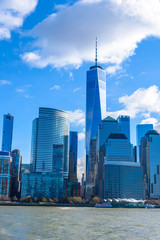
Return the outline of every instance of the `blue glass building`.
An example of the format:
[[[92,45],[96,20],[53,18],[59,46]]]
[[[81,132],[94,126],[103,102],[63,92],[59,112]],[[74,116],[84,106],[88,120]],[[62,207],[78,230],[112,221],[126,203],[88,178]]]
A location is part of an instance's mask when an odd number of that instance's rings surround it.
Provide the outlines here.
[[[78,145],[78,132],[72,131],[70,131],[69,142],[69,176],[68,178],[69,182],[77,182],[77,161]]]
[[[91,67],[89,71],[87,71],[86,93],[86,167],[85,165],[86,169],[85,168],[86,174],[86,180],[87,184],[89,184],[88,173],[89,175],[91,170],[90,168],[91,164],[88,162],[92,161],[89,158],[90,153],[91,141],[97,134],[97,129],[99,124],[106,114],[106,75],[105,71],[101,67],[97,65],[97,57],[96,59],[95,66]]]
[[[44,173],[53,172],[53,146],[54,144],[58,144],[63,145],[63,157],[62,161],[63,167],[63,176],[68,179],[68,172],[69,150],[69,114],[66,112],[60,110],[49,108],[39,108],[39,118],[34,120],[33,123],[32,136],[31,159],[31,163],[33,167],[32,167],[35,172],[42,172]]]
[[[146,184],[146,195],[148,198],[152,198],[159,199],[160,197],[160,135],[157,131],[153,130],[149,130],[141,140],[140,151],[140,162],[143,167],[144,171],[144,177]]]
[[[139,162],[140,158],[139,153],[140,155],[140,148],[139,150],[141,142],[141,138],[144,137],[147,132],[147,131],[152,130],[153,130],[153,124],[138,124],[136,127],[136,133],[137,149],[137,162]]]
[[[12,144],[13,127],[13,125],[14,117],[12,116],[8,113],[9,114],[5,114],[3,118],[3,129],[2,144],[2,151],[6,151],[11,152]]]
[[[133,145],[129,143],[128,139],[124,134],[118,133],[113,133],[108,136],[106,144],[106,156],[104,166],[104,198],[128,198],[143,199],[144,195],[143,186],[144,188],[143,179],[143,170],[139,163],[134,163],[133,150]]]
[[[130,143],[130,116],[120,115],[122,116],[120,116],[117,118],[119,125],[121,129],[121,132],[124,133]]]

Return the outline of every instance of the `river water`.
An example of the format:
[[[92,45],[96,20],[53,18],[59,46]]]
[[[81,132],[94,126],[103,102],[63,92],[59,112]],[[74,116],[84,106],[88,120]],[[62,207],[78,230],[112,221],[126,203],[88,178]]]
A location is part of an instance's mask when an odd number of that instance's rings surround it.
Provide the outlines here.
[[[20,240],[46,240],[50,239],[63,240],[85,240],[124,239],[128,240],[145,239],[150,240],[160,239],[160,209],[103,209],[72,207],[26,207],[0,206],[0,240],[9,240],[13,239]]]

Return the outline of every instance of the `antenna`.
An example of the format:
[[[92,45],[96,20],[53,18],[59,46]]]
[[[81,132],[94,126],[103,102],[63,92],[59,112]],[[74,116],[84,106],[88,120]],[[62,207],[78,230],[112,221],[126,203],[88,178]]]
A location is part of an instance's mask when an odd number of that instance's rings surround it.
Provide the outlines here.
[[[95,65],[97,68],[97,36],[96,38],[96,43],[95,56]]]

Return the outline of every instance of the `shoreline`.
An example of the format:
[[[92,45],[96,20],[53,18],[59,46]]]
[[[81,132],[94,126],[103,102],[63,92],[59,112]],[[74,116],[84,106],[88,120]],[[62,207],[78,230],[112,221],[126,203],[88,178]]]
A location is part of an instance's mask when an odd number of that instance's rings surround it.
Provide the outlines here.
[[[40,206],[51,207],[95,207],[95,205],[93,204],[76,204],[60,203],[42,203],[44,202],[40,203],[33,203],[17,202],[0,202],[0,206],[38,206],[42,207]]]

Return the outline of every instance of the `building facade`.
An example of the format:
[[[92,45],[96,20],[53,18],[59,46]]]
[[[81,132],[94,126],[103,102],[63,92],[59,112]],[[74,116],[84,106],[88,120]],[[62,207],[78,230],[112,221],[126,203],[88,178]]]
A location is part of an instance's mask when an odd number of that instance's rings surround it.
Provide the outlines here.
[[[121,115],[117,118],[120,128],[121,128],[121,132],[124,133],[130,143],[130,116],[122,115]]]
[[[140,153],[141,149],[140,151],[141,138],[145,136],[145,135],[149,130],[153,130],[153,124],[138,124],[136,127],[136,135],[137,151],[137,162],[141,161],[140,160]]]
[[[144,179],[146,183],[146,194],[147,198],[151,198],[158,199],[160,198],[160,135],[157,131],[153,130],[149,130],[141,140],[140,153],[140,162],[143,167],[144,171]]]
[[[22,157],[19,150],[18,149],[14,149],[16,150],[13,150],[11,154],[12,160],[12,188],[11,195],[12,197],[17,196],[15,197],[20,198],[20,193],[21,187],[20,182],[21,184],[21,169]]]
[[[12,116],[8,113],[9,114],[5,114],[3,117],[3,128],[2,143],[2,151],[4,151],[11,152],[12,144],[13,127],[13,125],[14,117]]]
[[[72,131],[70,131],[69,144],[69,172],[68,181],[71,182],[76,182],[78,181],[77,176],[77,162],[78,146],[78,132]]]
[[[106,74],[102,67],[98,66],[96,60],[95,66],[91,67],[89,71],[87,71],[86,93],[86,135],[85,133],[86,141],[86,164],[85,168],[86,174],[85,172],[86,178],[86,184],[93,184],[91,183],[90,182],[90,178],[87,177],[92,174],[91,173],[90,164],[91,159],[89,159],[91,145],[91,141],[97,134],[97,130],[98,126],[101,121],[105,116],[106,112]]]
[[[1,151],[0,154],[0,197],[5,199],[9,199],[7,198],[11,197],[11,184],[12,176],[11,171],[12,157],[11,157],[9,152],[4,151]]]
[[[144,188],[143,179],[143,170],[139,163],[134,163],[133,147],[130,143],[125,135],[121,133],[113,133],[109,135],[109,136],[106,142],[106,156],[104,166],[104,198],[127,198],[144,199],[144,195],[143,186]]]

